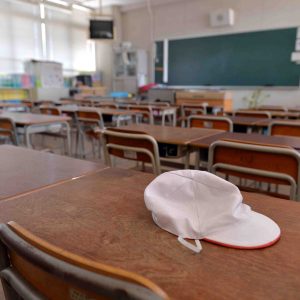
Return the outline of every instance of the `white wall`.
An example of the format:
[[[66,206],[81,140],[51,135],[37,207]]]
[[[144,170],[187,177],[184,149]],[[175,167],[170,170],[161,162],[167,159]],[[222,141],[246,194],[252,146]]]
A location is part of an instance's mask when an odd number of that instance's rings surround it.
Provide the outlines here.
[[[162,5],[153,6],[153,21],[154,40],[160,40],[166,38],[213,35],[225,33],[242,32],[268,29],[300,26],[300,0],[201,0],[183,0],[173,3]],[[135,47],[146,49],[151,53],[153,48],[151,38],[151,24],[148,12],[146,8],[142,8],[135,10],[124,12],[122,17],[123,31],[123,39],[127,41],[131,41]],[[300,89],[287,89],[281,90],[269,89],[265,92],[271,96],[265,102],[265,104],[278,104],[291,105],[300,104]],[[209,13],[221,8],[233,8],[236,13],[236,23],[233,27],[219,28],[213,28],[209,26]],[[233,92],[234,108],[241,107],[247,104],[241,99],[253,91],[250,90],[238,90]],[[150,60],[149,65],[153,65]],[[153,71],[151,75],[153,79]]]

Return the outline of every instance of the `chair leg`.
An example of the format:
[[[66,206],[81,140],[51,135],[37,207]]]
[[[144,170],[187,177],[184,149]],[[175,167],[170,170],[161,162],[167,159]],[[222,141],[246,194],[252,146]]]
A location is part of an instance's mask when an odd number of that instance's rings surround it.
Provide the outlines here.
[[[93,137],[91,140],[92,144],[92,148],[93,158],[95,159],[96,158],[95,145],[95,141]]]
[[[100,160],[102,156],[101,151],[101,145],[102,147],[101,139],[99,139],[98,142],[98,155]]]

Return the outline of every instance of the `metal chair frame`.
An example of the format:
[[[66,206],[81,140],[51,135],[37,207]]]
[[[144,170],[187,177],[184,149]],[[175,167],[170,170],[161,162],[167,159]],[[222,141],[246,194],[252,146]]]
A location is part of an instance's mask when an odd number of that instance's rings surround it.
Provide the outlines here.
[[[12,130],[10,130],[3,128],[0,127],[0,136],[1,138],[1,133],[5,134],[2,136],[7,137],[6,133],[9,136],[13,144],[17,146],[19,145],[19,138],[17,132],[17,128],[14,122],[11,118],[3,117],[0,116],[0,123],[2,119],[4,121],[10,122],[10,123]]]
[[[47,288],[43,287],[38,290],[26,276],[26,271],[30,272],[30,267],[23,270],[24,276],[19,272],[12,259],[10,253],[12,252],[31,266],[38,268],[49,277],[52,277],[66,284],[65,288],[69,295],[74,295],[74,299],[80,296],[85,299],[89,298],[85,293],[90,292],[97,296],[96,299],[106,299],[115,300],[119,299],[130,300],[162,300],[168,298],[161,289],[148,280],[135,274],[107,266],[95,267],[96,272],[88,267],[92,262],[86,260],[84,263],[81,258],[53,246],[37,238],[27,240],[30,234],[24,237],[20,235],[20,231],[15,232],[14,228],[20,228],[20,226],[11,221],[8,225],[4,224],[0,224],[0,276],[5,294],[6,300],[45,300],[47,295],[52,293],[48,291],[52,288],[50,284]],[[117,278],[121,271],[123,272],[123,278]],[[27,232],[22,228],[21,235]],[[130,277],[135,279],[130,282]]]
[[[112,163],[109,152],[109,149],[114,149],[133,152],[146,154],[150,158],[154,174],[158,176],[161,172],[161,169],[159,155],[159,151],[157,141],[153,137],[146,134],[132,133],[123,132],[106,130],[103,133],[103,141],[105,160],[107,165],[112,166]],[[153,146],[153,153],[149,150],[145,148],[128,146],[110,143],[107,143],[106,135],[114,136],[112,137],[118,137],[131,139],[138,140],[146,140],[150,142]],[[138,160],[133,158],[130,160],[134,160],[138,161]]]
[[[267,177],[273,179],[281,179],[289,182],[291,186],[290,193],[290,199],[298,201],[300,200],[299,190],[300,192],[299,184],[300,186],[300,154],[293,149],[284,148],[253,144],[250,144],[238,142],[220,141],[216,141],[211,145],[209,149],[208,168],[209,172],[216,174],[217,170],[222,168],[231,171],[241,172],[240,173],[260,176]],[[215,151],[218,146],[250,151],[285,155],[296,159],[297,163],[297,179],[293,178],[291,175],[283,173],[265,170],[234,165],[230,164],[222,163],[214,163],[214,155]]]
[[[228,131],[231,132],[233,131],[233,124],[232,120],[226,117],[218,116],[211,117],[207,115],[202,116],[194,115],[190,115],[188,118],[188,124],[187,122],[188,127],[191,127],[191,122],[194,118],[195,119],[206,121],[213,123],[215,122],[213,121],[223,121],[227,123],[229,128]]]
[[[294,127],[298,127],[299,129],[299,138],[300,136],[300,124],[284,121],[279,120],[275,120],[271,122],[268,127],[268,132],[267,130],[268,135],[273,135],[272,132],[273,127],[280,125]],[[287,134],[283,134],[281,135],[290,136],[297,136],[295,135]]]

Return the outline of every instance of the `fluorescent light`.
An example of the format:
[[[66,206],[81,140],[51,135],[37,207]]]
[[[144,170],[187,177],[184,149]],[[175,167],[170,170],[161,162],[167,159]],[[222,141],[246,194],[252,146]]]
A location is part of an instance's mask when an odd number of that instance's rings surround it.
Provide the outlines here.
[[[72,8],[75,9],[87,12],[91,12],[91,9],[88,8],[77,4],[72,4]]]
[[[47,2],[49,2],[57,4],[64,6],[66,6],[66,7],[70,5],[66,2],[61,0],[47,0]]]
[[[41,19],[45,19],[45,6],[42,2],[40,5],[40,17]]]
[[[42,43],[42,47],[43,57],[46,58],[47,58],[47,46],[46,31],[46,27],[45,23],[41,23],[41,27]]]

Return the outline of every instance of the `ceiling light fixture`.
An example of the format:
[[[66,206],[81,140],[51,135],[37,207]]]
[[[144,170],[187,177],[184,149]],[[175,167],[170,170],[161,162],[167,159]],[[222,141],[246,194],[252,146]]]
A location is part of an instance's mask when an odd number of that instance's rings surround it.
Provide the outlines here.
[[[47,0],[47,2],[53,3],[67,7],[70,5],[66,2],[61,0]]]

